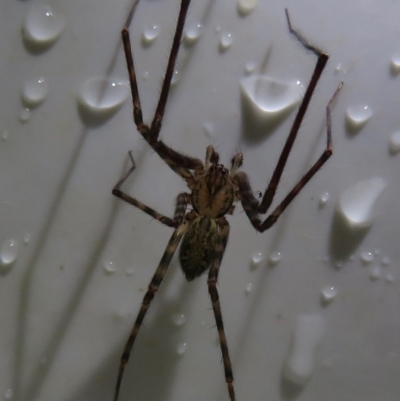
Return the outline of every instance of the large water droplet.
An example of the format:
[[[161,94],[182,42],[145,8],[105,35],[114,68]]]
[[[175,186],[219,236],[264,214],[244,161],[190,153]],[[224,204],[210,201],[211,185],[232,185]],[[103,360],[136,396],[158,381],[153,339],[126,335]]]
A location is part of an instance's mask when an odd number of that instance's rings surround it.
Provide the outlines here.
[[[344,191],[339,198],[338,210],[346,220],[350,227],[355,227],[364,228],[370,226],[373,221],[373,208],[377,200],[386,186],[388,184],[382,179],[377,177],[368,180],[362,181]]]
[[[25,19],[23,26],[23,34],[26,40],[36,45],[48,45],[54,43],[59,37],[63,31],[64,27],[64,21],[61,15],[57,14],[51,7],[40,2],[33,5]]]
[[[257,6],[258,0],[238,0],[237,3],[237,8],[238,12],[242,15],[246,15],[253,11],[256,6]]]
[[[300,315],[297,320],[295,329],[293,333],[288,355],[284,365],[283,372],[286,378],[297,385],[304,386],[312,376],[314,366],[315,352],[318,345],[323,335],[325,322],[322,316],[318,315]]]
[[[188,26],[185,31],[184,37],[184,41],[185,45],[190,46],[191,46],[199,39],[201,31],[202,25],[199,23],[195,23]]]
[[[22,96],[22,100],[26,106],[31,107],[35,107],[44,101],[47,96],[49,90],[47,81],[42,77],[38,77],[40,78],[35,78],[27,80],[23,86],[21,96]]]
[[[393,154],[398,153],[400,150],[400,131],[396,131],[398,132],[394,132],[390,137],[389,142],[389,152]]]
[[[106,115],[110,115],[121,107],[127,97],[129,92],[127,86],[124,84],[116,82],[108,78],[102,77],[92,77],[85,81],[80,91],[78,100],[82,106],[84,106],[85,110],[92,114],[105,116]]]
[[[400,72],[400,53],[396,53],[398,54],[393,55],[391,59],[391,70],[393,74],[399,74]]]
[[[233,36],[231,33],[227,32],[223,33],[222,33],[220,37],[219,48],[221,52],[223,52],[230,48],[233,42]]]
[[[302,87],[299,81],[284,82],[276,80],[264,75],[254,75],[242,79],[241,84],[241,92],[243,101],[250,109],[255,118],[262,122],[269,122],[277,118],[281,118],[294,108],[296,104],[300,101],[302,94]]]
[[[346,116],[346,120],[348,128],[353,131],[357,131],[361,129],[367,122],[372,116],[373,112],[371,108],[367,105],[359,105],[353,106],[347,108]]]
[[[0,250],[0,261],[2,266],[4,267],[8,267],[14,263],[18,255],[18,250],[19,246],[17,241],[13,239],[9,239],[4,241],[1,245]]]
[[[142,35],[142,43],[146,46],[148,46],[152,44],[158,36],[160,32],[160,28],[158,25],[154,24],[145,28]]]

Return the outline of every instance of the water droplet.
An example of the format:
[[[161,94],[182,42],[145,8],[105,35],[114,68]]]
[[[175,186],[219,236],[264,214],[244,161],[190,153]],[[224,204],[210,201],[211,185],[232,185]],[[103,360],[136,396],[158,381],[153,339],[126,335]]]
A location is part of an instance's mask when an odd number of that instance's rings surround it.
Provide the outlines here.
[[[202,26],[200,23],[196,23],[191,25],[186,28],[184,38],[184,42],[187,46],[191,46],[199,39],[201,31]]]
[[[55,42],[60,36],[64,29],[64,20],[61,15],[58,14],[49,6],[39,2],[32,6],[23,24],[23,34],[25,39],[36,45],[49,45]]]
[[[1,134],[1,136],[3,140],[7,140],[9,136],[9,135],[8,131],[3,131]]]
[[[125,273],[129,276],[131,276],[135,273],[135,269],[132,267],[125,269]]]
[[[283,116],[293,109],[300,100],[302,95],[302,84],[298,81],[284,82],[276,80],[264,75],[253,75],[245,78],[241,80],[241,93],[245,104],[249,106],[255,117],[262,122],[267,122]]]
[[[186,352],[187,348],[187,343],[185,342],[181,342],[183,343],[178,344],[176,351],[177,351],[177,354],[181,356],[182,355]]]
[[[312,376],[314,365],[315,354],[317,347],[323,336],[325,323],[323,317],[319,315],[300,315],[297,319],[296,325],[292,337],[290,346],[283,370],[284,376],[290,381],[300,386],[304,386]]]
[[[85,109],[91,113],[98,114],[106,114],[118,110],[126,99],[129,93],[126,84],[118,83],[108,78],[102,77],[92,77],[85,81],[81,88],[78,99],[81,105],[85,107]]]
[[[16,240],[12,239],[8,239],[3,242],[0,248],[0,260],[1,264],[3,267],[7,267],[13,264],[15,261],[18,255],[18,243]]]
[[[338,63],[335,68],[335,72],[340,73],[340,72],[344,72],[344,68],[342,64],[343,63]]]
[[[250,61],[246,63],[245,68],[245,74],[248,75],[252,73],[256,70],[257,66],[257,63],[254,61]]]
[[[187,320],[185,315],[181,313],[175,313],[177,314],[173,314],[171,318],[173,322],[176,326],[182,326],[186,321]]]
[[[282,257],[282,256],[281,252],[277,251],[273,252],[272,252],[269,257],[269,263],[270,265],[274,265],[278,264]]]
[[[226,33],[222,33],[220,37],[219,48],[221,52],[223,52],[230,48],[233,42],[233,36],[231,33],[227,32]]]
[[[146,46],[148,46],[152,44],[158,36],[160,32],[160,28],[158,25],[154,24],[145,28],[142,35],[142,43]]]
[[[31,234],[27,233],[24,235],[24,236],[23,240],[25,244],[28,244],[30,242],[31,238]]]
[[[30,107],[35,107],[44,101],[47,96],[49,90],[47,81],[42,77],[38,77],[40,78],[35,78],[27,80],[23,86],[21,96],[22,96],[22,100],[24,104]]]
[[[400,131],[396,131],[398,132],[394,132],[390,137],[389,142],[389,152],[393,154],[398,153],[400,150]]]
[[[385,278],[386,282],[391,283],[394,281],[394,278],[392,274],[388,273],[389,274],[386,274]]]
[[[257,6],[258,0],[238,0],[237,3],[237,9],[240,14],[243,15],[243,16],[248,14],[253,11],[256,6]]]
[[[328,201],[330,196],[328,192],[323,192],[325,193],[321,194],[319,203],[321,208],[322,207],[325,206]]]
[[[144,71],[146,72],[143,72],[142,77],[144,80],[147,80],[149,76],[149,72],[148,71]]]
[[[374,218],[373,213],[373,208],[377,200],[383,191],[387,184],[383,179],[377,177],[368,180],[362,181],[347,189],[342,193],[339,199],[338,210],[346,220],[350,227],[357,228],[364,228],[370,226],[372,223]]]
[[[117,270],[117,268],[115,264],[111,261],[108,261],[103,263],[103,266],[105,273],[109,275],[115,273]]]
[[[390,258],[385,256],[386,257],[382,257],[381,261],[381,265],[386,267],[390,265]]]
[[[370,279],[372,280],[376,280],[380,278],[381,276],[381,267],[379,266],[373,266],[370,271]]]
[[[397,74],[400,73],[400,53],[396,53],[398,54],[393,55],[391,59],[391,70],[393,74]]]
[[[373,112],[371,108],[367,105],[358,105],[356,106],[352,106],[347,108],[346,117],[347,125],[351,130],[356,131],[360,130],[367,122],[372,116]]]
[[[246,286],[245,291],[246,295],[250,293],[252,290],[252,283],[248,283]]]
[[[264,256],[262,252],[255,252],[252,256],[251,263],[251,267],[255,268],[259,266],[263,260],[264,258]]]
[[[331,286],[327,286],[321,289],[321,297],[322,301],[326,303],[330,303],[337,295],[337,290],[335,287]]]
[[[13,391],[10,387],[9,389],[5,390],[4,395],[4,399],[8,399],[7,400],[12,398],[13,396]]]
[[[171,82],[171,86],[172,86],[176,85],[179,81],[180,77],[180,72],[178,70],[174,70],[174,72],[172,76]]]
[[[365,265],[367,265],[371,263],[374,259],[374,254],[371,252],[367,251],[363,251],[361,254],[360,258],[362,263]]]
[[[19,120],[24,123],[30,120],[32,113],[30,109],[28,108],[26,108],[22,110],[19,115]]]
[[[203,129],[206,136],[210,138],[212,138],[214,135],[214,128],[213,124],[209,122],[205,122],[203,125]]]

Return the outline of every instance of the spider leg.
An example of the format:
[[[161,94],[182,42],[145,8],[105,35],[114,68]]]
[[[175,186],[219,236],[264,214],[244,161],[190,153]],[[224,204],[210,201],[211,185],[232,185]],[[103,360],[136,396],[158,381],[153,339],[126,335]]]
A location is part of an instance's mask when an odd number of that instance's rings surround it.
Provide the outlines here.
[[[134,343],[148,309],[165,275],[174,254],[179,244],[182,237],[186,231],[188,226],[188,220],[184,220],[181,225],[176,228],[169,241],[165,251],[153,277],[148,287],[148,289],[143,299],[141,307],[134,324],[128,340],[126,344],[121,358],[120,363],[114,397],[114,401],[118,400],[119,393],[125,366],[128,362]]]
[[[140,0],[136,0],[133,5],[129,13],[121,33],[129,77],[133,104],[133,113],[134,121],[139,132],[160,157],[168,164],[170,168],[187,181],[190,188],[194,183],[193,174],[188,170],[194,170],[198,173],[202,173],[204,170],[203,162],[199,159],[188,156],[174,150],[158,139],[173,74],[181,40],[183,29],[190,0],[182,0],[177,25],[162,87],[160,96],[154,117],[150,127],[143,122],[143,119],[141,106],[130,38],[129,29],[131,23],[138,4]]]
[[[272,202],[288,158],[304,117],[311,99],[314,91],[324,69],[329,57],[328,55],[309,42],[298,32],[292,27],[287,8],[285,10],[290,33],[294,35],[304,47],[312,52],[318,57],[316,65],[310,81],[297,113],[289,134],[272,176],[261,202],[258,207],[258,212],[262,214],[266,213]]]
[[[132,163],[131,167],[123,176],[117,183],[113,188],[112,193],[114,195],[128,203],[133,205],[162,223],[168,226],[172,227],[176,227],[181,223],[183,218],[185,214],[188,203],[191,203],[190,194],[182,193],[178,194],[174,217],[173,219],[163,215],[122,191],[120,188],[122,185],[132,173],[135,170],[136,166],[131,152],[129,152],[129,156]]]
[[[218,220],[218,224],[220,228],[217,242],[214,249],[214,257],[210,268],[207,282],[213,310],[217,327],[221,350],[224,367],[224,371],[230,399],[230,401],[235,401],[235,396],[233,384],[233,377],[232,366],[229,354],[227,342],[223,322],[217,287],[218,276],[221,263],[226,246],[229,235],[229,224],[226,219],[223,217]]]
[[[327,145],[325,150],[317,161],[313,165],[269,216],[262,222],[258,214],[259,206],[259,202],[254,196],[246,173],[242,172],[238,172],[235,177],[235,179],[239,187],[239,190],[243,207],[248,217],[252,224],[258,231],[262,232],[270,228],[277,220],[283,212],[298,194],[329,158],[332,154],[333,150],[332,146],[331,125],[331,106],[343,85],[343,81],[339,85],[328,103],[326,107],[327,133]]]

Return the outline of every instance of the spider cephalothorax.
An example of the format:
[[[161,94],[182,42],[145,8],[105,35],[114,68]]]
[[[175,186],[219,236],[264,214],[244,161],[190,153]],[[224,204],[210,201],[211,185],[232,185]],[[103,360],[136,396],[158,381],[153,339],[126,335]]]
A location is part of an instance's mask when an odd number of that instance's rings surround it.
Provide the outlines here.
[[[315,88],[329,56],[304,39],[297,31],[292,28],[287,10],[286,15],[290,32],[299,40],[304,47],[314,53],[318,58],[314,71],[270,181],[261,201],[254,196],[246,172],[237,172],[243,161],[243,155],[239,152],[233,157],[231,171],[219,163],[219,157],[212,146],[207,147],[205,164],[199,159],[188,156],[174,150],[159,139],[159,134],[183,31],[184,24],[190,0],[181,0],[181,6],[175,33],[160,96],[151,125],[143,123],[141,106],[129,34],[129,27],[139,0],[136,0],[121,31],[132,94],[134,122],[139,132],[147,142],[166,164],[186,182],[191,193],[182,192],[178,195],[173,219],[163,215],[120,190],[121,186],[135,169],[135,165],[131,151],[129,155],[133,165],[114,187],[112,193],[121,199],[135,206],[162,223],[175,229],[158,266],[149,285],[130,335],[122,354],[114,396],[114,401],[118,399],[124,368],[128,361],[135,340],[151,302],[163,279],[174,254],[181,241],[180,256],[181,266],[187,280],[193,280],[209,269],[207,283],[219,336],[225,375],[230,401],[235,401],[232,368],[226,339],[217,287],[217,283],[220,266],[229,236],[229,224],[225,216],[232,213],[235,202],[240,201],[247,216],[255,229],[261,233],[273,226],[279,217],[301,190],[332,154],[330,107],[342,85],[341,83],[329,101],[326,109],[327,115],[327,143],[326,148],[320,157],[273,211],[263,221],[260,215],[265,214],[272,203],[283,171]],[[193,210],[188,210],[191,204]]]

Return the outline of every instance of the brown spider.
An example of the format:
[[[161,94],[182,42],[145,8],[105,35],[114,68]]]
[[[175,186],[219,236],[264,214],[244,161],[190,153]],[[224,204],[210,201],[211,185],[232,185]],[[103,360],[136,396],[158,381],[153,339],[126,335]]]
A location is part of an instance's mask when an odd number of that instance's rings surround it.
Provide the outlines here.
[[[231,159],[231,171],[219,163],[219,156],[212,146],[207,146],[205,164],[199,159],[184,155],[170,148],[159,139],[159,134],[180,44],[185,20],[190,0],[182,0],[176,29],[160,96],[153,120],[150,126],[143,122],[142,113],[130,41],[129,28],[139,0],[135,0],[121,33],[129,76],[133,103],[133,117],[138,131],[159,156],[164,160],[169,167],[186,181],[191,193],[179,193],[173,218],[162,215],[121,190],[121,186],[135,169],[135,165],[131,152],[128,152],[133,165],[114,187],[112,191],[113,195],[135,206],[162,223],[175,229],[148,288],[121,358],[114,397],[114,401],[118,399],[124,368],[127,363],[135,340],[151,302],[163,279],[173,256],[182,239],[179,257],[182,269],[188,281],[192,281],[209,269],[207,283],[217,326],[230,401],[235,401],[232,368],[224,328],[218,292],[216,287],[220,266],[229,236],[229,224],[224,215],[232,213],[235,202],[240,201],[251,223],[257,231],[262,232],[270,228],[305,185],[323,165],[332,154],[331,126],[330,107],[344,83],[340,84],[326,106],[327,132],[327,146],[320,157],[269,216],[263,222],[258,215],[266,213],[272,202],[284,168],[315,88],[325,66],[329,56],[307,41],[292,27],[287,9],[286,16],[290,32],[298,39],[303,46],[315,54],[318,58],[314,71],[275,169],[261,202],[254,196],[246,173],[238,171],[243,162],[243,156],[240,152]],[[191,205],[192,209],[187,212],[187,205]]]

